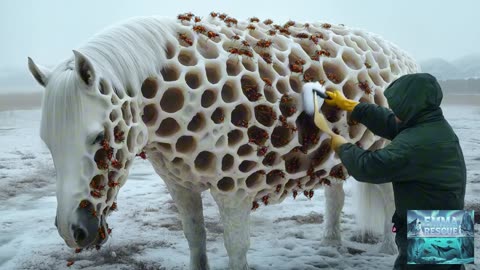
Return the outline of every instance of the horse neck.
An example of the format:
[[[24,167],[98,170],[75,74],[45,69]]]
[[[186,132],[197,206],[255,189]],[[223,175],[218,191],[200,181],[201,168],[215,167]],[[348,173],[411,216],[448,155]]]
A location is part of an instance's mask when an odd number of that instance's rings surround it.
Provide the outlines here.
[[[140,18],[132,20],[107,30],[91,39],[81,50],[92,60],[102,76],[112,84],[116,94],[123,97],[117,102],[121,105],[121,114],[126,120],[128,128],[135,126],[138,133],[148,134],[148,130],[145,124],[143,123],[141,114],[144,110],[144,101],[141,88],[146,79],[150,77],[156,77],[158,72],[166,61],[166,49],[169,39],[175,39],[174,35],[175,31],[175,23],[165,19],[161,19],[153,17],[147,18]],[[138,146],[143,148],[148,142],[144,141],[143,144]],[[127,109],[122,107],[128,101],[126,105]],[[130,110],[132,116],[127,116]],[[138,120],[136,121],[130,121],[134,119]],[[116,102],[112,102],[114,106]]]
[[[142,120],[142,113],[144,109],[144,101],[141,88],[147,78],[157,76],[158,72],[166,61],[165,51],[168,37],[172,36],[171,24],[155,18],[146,18],[146,19],[128,22],[108,30],[92,38],[81,50],[93,63],[100,78],[109,81],[113,89],[112,98],[112,114],[123,118],[126,125],[121,126],[119,130],[133,132],[144,139],[139,140],[135,139],[130,141],[135,144],[133,152],[140,153],[148,142],[148,128]],[[115,135],[115,130],[110,131]]]
[[[156,17],[146,17],[142,18],[135,18],[111,28],[99,34],[90,40],[83,49],[86,55],[90,57],[102,71],[107,76],[113,79],[112,84],[117,87],[117,91],[122,92],[132,98],[132,102],[136,102],[138,106],[142,105],[141,87],[144,81],[149,77],[156,76],[166,61],[166,48],[169,39],[174,39],[174,21]]]

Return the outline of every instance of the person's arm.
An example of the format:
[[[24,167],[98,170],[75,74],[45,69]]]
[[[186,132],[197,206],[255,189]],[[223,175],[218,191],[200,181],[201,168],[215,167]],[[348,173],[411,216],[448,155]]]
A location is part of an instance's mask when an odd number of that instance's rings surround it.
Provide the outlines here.
[[[371,131],[375,134],[389,140],[393,140],[399,131],[398,125],[395,119],[395,115],[392,111],[387,108],[375,104],[365,103],[360,103],[355,106],[352,112],[351,117],[352,120],[361,123],[367,127]]]
[[[343,164],[346,168],[350,175],[354,177],[357,181],[376,184],[400,181],[403,179],[402,174],[405,170],[402,170],[408,166],[410,158],[409,155],[410,151],[407,144],[399,142],[393,141],[384,148],[374,151],[365,150],[353,144],[349,143],[341,144],[338,148],[338,153]]]
[[[338,108],[352,113],[351,116],[352,120],[363,124],[376,135],[392,140],[398,133],[399,128],[396,122],[394,113],[388,109],[375,104],[365,103],[360,103],[353,100],[347,99],[341,91],[336,90],[334,91],[327,91],[326,93],[329,97],[329,99],[325,99],[325,103],[329,105],[338,107]]]

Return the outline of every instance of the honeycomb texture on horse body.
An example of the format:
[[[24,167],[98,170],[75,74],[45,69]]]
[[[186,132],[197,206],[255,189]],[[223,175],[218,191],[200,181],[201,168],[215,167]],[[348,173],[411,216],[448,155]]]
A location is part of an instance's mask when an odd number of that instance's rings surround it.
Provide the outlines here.
[[[188,188],[211,189],[238,196],[252,195],[265,203],[283,200],[289,194],[302,192],[310,198],[315,188],[331,181],[343,181],[348,174],[331,148],[329,136],[319,131],[312,119],[304,113],[301,95],[304,82],[320,82],[328,90],[341,89],[346,97],[354,100],[388,106],[383,93],[386,86],[401,75],[418,71],[418,66],[411,57],[394,45],[373,34],[341,25],[322,23],[298,23],[290,21],[282,25],[277,25],[268,20],[261,22],[255,18],[240,22],[221,14],[212,14],[203,20],[188,14],[179,15],[176,41],[167,45],[167,61],[157,75],[146,78],[139,92],[144,103],[137,107],[127,102],[111,113],[112,120],[123,116],[118,130],[129,129],[136,120],[134,111],[140,110],[141,119],[148,129],[147,153],[153,156],[161,168],[156,168],[161,176],[175,181]],[[350,121],[350,114],[323,103],[321,109],[334,132],[363,148],[373,150],[383,147],[384,140],[374,135],[362,125]],[[138,135],[130,131],[127,140],[135,141]]]

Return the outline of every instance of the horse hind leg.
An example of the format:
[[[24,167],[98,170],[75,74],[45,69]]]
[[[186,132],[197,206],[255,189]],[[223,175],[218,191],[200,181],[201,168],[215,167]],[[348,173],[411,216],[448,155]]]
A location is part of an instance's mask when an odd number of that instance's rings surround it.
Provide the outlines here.
[[[164,179],[168,190],[178,209],[181,219],[184,233],[189,245],[190,253],[190,270],[204,270],[209,269],[208,261],[206,251],[206,232],[204,223],[203,210],[201,195],[199,192],[195,192],[179,185],[172,181],[168,181]]]
[[[246,255],[250,245],[249,225],[250,215],[253,200],[249,197],[239,198],[234,195],[232,196],[227,196],[211,189],[211,194],[218,205],[224,228],[224,242],[229,258],[229,269],[234,270],[245,270],[249,269]]]
[[[329,185],[324,186],[325,202],[325,218],[324,237],[321,244],[325,246],[340,246],[341,244],[340,215],[344,205],[345,194],[343,188],[343,183],[337,183],[333,182]]]

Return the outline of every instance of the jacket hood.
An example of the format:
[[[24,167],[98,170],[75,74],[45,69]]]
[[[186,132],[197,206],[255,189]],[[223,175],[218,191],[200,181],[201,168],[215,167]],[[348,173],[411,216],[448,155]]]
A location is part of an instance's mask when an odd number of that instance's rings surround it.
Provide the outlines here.
[[[396,116],[401,120],[404,127],[411,126],[417,123],[428,121],[433,121],[439,118],[443,118],[443,115],[440,106],[443,96],[441,88],[435,77],[427,73],[418,73],[416,74],[409,74],[400,77],[389,85],[385,91],[384,94],[388,101],[390,107]]]

